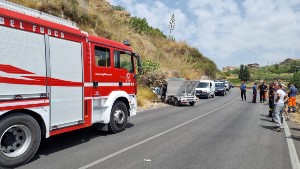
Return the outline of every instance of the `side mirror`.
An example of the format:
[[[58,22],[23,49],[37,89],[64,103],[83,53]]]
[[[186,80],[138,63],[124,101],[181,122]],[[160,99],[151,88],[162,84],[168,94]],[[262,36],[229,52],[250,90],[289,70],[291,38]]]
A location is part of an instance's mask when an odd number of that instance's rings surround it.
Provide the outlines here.
[[[137,64],[139,67],[142,66],[140,56],[138,53],[137,58]]]
[[[141,74],[142,74],[143,70],[143,69],[140,65],[138,68],[138,73]]]

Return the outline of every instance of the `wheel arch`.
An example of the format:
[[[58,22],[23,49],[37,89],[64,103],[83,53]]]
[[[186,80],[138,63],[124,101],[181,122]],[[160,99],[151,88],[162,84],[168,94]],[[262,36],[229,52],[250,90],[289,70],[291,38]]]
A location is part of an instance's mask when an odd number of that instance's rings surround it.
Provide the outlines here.
[[[120,97],[116,99],[114,103],[114,104],[119,101],[123,102],[126,106],[129,114],[127,115],[130,116],[130,110],[129,112],[130,108],[130,107],[128,99],[125,97]]]
[[[0,116],[0,120],[2,120],[8,117],[9,116],[16,114],[18,114],[22,113],[28,115],[32,117],[36,120],[40,127],[41,133],[42,138],[46,138],[46,126],[42,117],[37,113],[31,110],[25,109],[15,109],[17,110],[12,110],[7,112]]]

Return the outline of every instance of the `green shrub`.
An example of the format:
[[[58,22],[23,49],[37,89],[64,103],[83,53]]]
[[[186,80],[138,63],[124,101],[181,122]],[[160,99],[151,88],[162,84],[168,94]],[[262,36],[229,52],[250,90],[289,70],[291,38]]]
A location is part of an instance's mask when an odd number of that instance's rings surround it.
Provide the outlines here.
[[[126,8],[122,6],[118,5],[116,6],[112,5],[112,9],[116,11],[126,11]]]
[[[154,71],[159,69],[160,67],[160,65],[159,64],[154,62],[150,60],[143,60],[142,63],[143,73],[146,74],[146,73]]]
[[[300,88],[300,72],[298,72],[294,74],[293,77],[290,78],[290,84],[292,84],[298,88]]]
[[[145,18],[142,19],[137,17],[133,17],[130,19],[130,23],[134,30],[139,33],[141,34],[142,33],[149,34],[149,35],[161,37],[166,38],[166,36],[157,28],[154,29],[153,27],[149,26],[149,25]]]

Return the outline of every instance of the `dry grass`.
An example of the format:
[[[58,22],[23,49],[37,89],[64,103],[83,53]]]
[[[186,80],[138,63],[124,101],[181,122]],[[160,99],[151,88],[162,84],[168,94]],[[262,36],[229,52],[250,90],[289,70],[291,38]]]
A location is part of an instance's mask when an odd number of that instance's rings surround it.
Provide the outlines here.
[[[144,87],[138,86],[137,103],[139,107],[143,107],[147,106],[148,103],[152,101],[157,101],[158,99],[156,95],[151,89]]]

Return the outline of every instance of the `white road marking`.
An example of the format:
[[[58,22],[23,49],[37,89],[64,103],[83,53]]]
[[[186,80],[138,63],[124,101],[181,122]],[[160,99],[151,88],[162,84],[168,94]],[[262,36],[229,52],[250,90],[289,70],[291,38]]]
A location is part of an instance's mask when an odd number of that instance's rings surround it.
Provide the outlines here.
[[[297,153],[295,147],[290,131],[288,126],[285,120],[283,123],[286,137],[289,151],[292,167],[292,169],[300,169],[300,165]]]
[[[96,165],[102,162],[120,154],[138,146],[154,139],[158,137],[168,133],[176,129],[186,125],[196,120],[212,113],[225,107],[229,105],[241,97],[239,97],[220,107],[202,115],[176,126],[170,129],[153,136],[148,138],[144,140],[134,144],[121,150],[111,154],[107,156],[95,161],[84,166],[78,169],[87,169]]]

